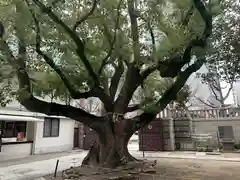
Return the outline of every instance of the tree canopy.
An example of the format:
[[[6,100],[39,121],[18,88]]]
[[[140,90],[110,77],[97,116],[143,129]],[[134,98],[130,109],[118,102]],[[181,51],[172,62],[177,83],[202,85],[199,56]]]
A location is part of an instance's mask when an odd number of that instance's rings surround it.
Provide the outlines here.
[[[16,48],[13,53],[17,53],[16,41],[20,35],[27,47],[28,62],[27,64],[29,72],[42,72],[37,74],[38,78],[32,78],[32,84],[38,96],[41,90],[43,95],[54,92],[55,96],[60,96],[67,93],[67,87],[72,86],[69,91],[74,95],[73,89],[80,89],[80,92],[85,92],[91,89],[95,85],[94,80],[101,86],[105,86],[113,76],[115,69],[119,62],[124,63],[124,67],[132,61],[132,55],[134,50],[132,48],[131,31],[126,8],[127,3],[123,1],[92,2],[88,1],[79,2],[47,1],[45,5],[40,1],[2,1],[1,10],[1,17],[5,27],[6,31],[5,39],[11,40],[11,47]],[[177,1],[143,2],[139,0],[136,14],[139,20],[138,32],[133,34],[138,36],[138,49],[139,53],[136,61],[141,71],[158,63],[163,62],[172,57],[182,54],[184,50],[183,46],[202,33],[205,25],[199,13],[193,10],[193,4],[191,0],[183,2]],[[155,73],[145,81],[142,84],[145,93],[150,95],[148,99],[153,97],[153,93],[157,92],[160,96],[174,80],[162,78]],[[84,45],[84,55],[88,62],[83,60],[79,61],[76,43],[71,37],[65,26],[73,27],[81,38]],[[62,76],[56,73],[60,70],[64,78],[66,89],[61,81]],[[51,13],[45,12],[44,8],[51,8]],[[54,67],[50,64],[49,59],[55,63]],[[49,57],[47,62],[45,54]]]

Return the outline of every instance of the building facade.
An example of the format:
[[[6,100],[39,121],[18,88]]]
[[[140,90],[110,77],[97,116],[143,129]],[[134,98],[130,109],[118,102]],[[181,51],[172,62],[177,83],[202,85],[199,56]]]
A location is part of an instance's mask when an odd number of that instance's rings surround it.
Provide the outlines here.
[[[65,117],[53,116],[48,116],[44,114],[32,112],[28,111],[19,105],[18,103],[14,102],[9,105],[8,107],[0,109],[0,127],[1,135],[0,137],[1,141],[0,145],[1,149],[0,154],[0,160],[9,159],[23,157],[30,155],[36,154],[40,154],[58,152],[72,150],[73,146],[73,141],[74,125],[75,121]]]

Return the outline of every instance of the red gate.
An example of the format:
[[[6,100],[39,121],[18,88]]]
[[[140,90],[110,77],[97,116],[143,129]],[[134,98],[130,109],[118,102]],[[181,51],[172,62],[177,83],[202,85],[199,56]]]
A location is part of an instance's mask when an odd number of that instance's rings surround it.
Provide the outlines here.
[[[142,151],[164,151],[164,147],[163,128],[163,121],[160,119],[156,119],[144,127],[140,129],[139,134],[139,150]]]

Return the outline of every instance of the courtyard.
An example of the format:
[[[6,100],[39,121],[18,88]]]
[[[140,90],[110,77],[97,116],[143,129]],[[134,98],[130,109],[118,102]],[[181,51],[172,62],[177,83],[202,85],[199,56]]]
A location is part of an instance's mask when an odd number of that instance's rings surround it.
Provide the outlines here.
[[[78,180],[108,180],[112,179],[117,180],[117,179],[142,180],[226,180],[224,179],[238,180],[240,175],[239,166],[240,168],[240,162],[235,162],[221,161],[211,160],[189,159],[185,159],[163,158],[147,158],[147,160],[157,160],[157,164],[154,169],[154,172],[156,169],[156,173],[151,172],[151,168],[149,172],[142,172],[134,170],[112,170],[115,172],[111,172],[103,173],[104,172],[95,173],[99,170],[91,170],[83,168],[82,172],[78,167],[71,169],[72,178]],[[57,178],[52,178],[52,176],[45,176],[46,180],[51,180],[53,179],[58,180],[62,180],[66,179],[61,176],[62,172],[58,174]]]
[[[167,180],[225,180],[229,179],[234,180],[239,180],[240,174],[239,167],[240,169],[240,162],[222,162],[211,160],[207,160],[179,159],[169,159],[166,158],[162,159],[158,159],[157,172],[157,176],[155,176],[155,179],[158,180],[166,179]]]
[[[228,153],[220,155],[201,155],[193,153],[185,152],[158,152],[154,153],[146,152],[145,159],[152,160],[157,160],[156,170],[156,174],[148,175],[147,177],[142,174],[142,180],[152,180],[150,179],[159,180],[223,180],[228,179],[235,180],[239,180],[240,174],[240,153]],[[87,152],[79,150],[65,153],[59,153],[44,155],[35,156],[31,156],[13,161],[14,160],[4,161],[0,162],[0,180],[35,180],[36,178],[45,176],[54,172],[55,167],[57,159],[59,159],[59,163],[58,172],[60,172],[71,167],[77,167],[81,165],[81,161],[85,156]],[[135,150],[131,150],[132,154],[139,159],[142,159],[141,152]]]

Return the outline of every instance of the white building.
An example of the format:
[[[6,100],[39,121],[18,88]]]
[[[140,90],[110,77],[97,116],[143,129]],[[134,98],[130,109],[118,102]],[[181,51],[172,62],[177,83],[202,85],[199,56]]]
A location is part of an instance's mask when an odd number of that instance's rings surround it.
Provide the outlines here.
[[[2,145],[0,145],[1,149],[0,154],[0,160],[6,159],[17,158],[26,156],[34,154],[38,154],[58,152],[67,151],[73,149],[73,141],[74,125],[75,121],[64,117],[53,116],[49,116],[40,113],[30,112],[25,109],[18,103],[15,102],[10,104],[5,108],[0,109],[0,127],[2,139]]]
[[[197,109],[207,107],[209,108],[210,107],[205,104],[210,104],[215,107],[220,107],[221,105],[219,101],[215,99],[217,98],[216,97],[212,91],[212,90],[208,84],[202,82],[202,78],[198,77],[198,74],[207,73],[208,71],[206,65],[203,65],[199,70],[191,75],[188,80],[187,83],[190,87],[192,93],[191,102],[190,100],[191,107],[189,108],[193,109]],[[218,95],[218,92],[214,92]]]
[[[235,105],[240,106],[240,80],[237,80],[233,85],[233,90],[232,88],[233,94],[233,100]]]

